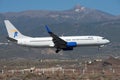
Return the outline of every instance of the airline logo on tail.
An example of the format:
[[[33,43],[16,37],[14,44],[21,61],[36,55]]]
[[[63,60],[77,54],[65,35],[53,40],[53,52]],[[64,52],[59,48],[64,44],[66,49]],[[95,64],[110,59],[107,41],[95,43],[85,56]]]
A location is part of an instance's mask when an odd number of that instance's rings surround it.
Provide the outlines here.
[[[12,29],[14,30],[9,31],[13,33],[14,38],[18,36],[18,34],[17,30],[16,30]]]
[[[14,38],[18,36],[18,32],[16,32],[18,31],[14,32]]]

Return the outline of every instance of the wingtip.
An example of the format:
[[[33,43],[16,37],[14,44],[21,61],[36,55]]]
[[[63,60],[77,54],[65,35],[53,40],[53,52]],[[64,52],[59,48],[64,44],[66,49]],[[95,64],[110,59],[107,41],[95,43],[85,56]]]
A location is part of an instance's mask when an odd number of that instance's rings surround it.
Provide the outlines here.
[[[48,26],[46,24],[45,26],[48,33],[52,33]]]

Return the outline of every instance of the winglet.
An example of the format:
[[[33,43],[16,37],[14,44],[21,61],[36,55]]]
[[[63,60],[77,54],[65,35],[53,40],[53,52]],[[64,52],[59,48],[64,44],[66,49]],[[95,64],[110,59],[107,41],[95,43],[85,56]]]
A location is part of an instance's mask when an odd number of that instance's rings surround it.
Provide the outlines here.
[[[50,29],[49,29],[47,25],[45,26],[48,33],[52,33]]]

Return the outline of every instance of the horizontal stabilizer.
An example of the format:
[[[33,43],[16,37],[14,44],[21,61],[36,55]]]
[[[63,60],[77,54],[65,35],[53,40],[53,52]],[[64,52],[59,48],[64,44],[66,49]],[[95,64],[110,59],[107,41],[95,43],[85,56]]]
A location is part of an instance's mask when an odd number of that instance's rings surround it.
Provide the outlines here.
[[[17,40],[9,37],[7,37],[7,39],[13,42],[17,42]]]

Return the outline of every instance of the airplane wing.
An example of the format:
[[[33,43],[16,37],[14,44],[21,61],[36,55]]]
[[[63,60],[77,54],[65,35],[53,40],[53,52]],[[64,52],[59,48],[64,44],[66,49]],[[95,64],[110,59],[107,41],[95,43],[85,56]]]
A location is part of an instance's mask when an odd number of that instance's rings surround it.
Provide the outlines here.
[[[77,43],[75,42],[67,42],[62,39],[56,35],[52,32],[51,31],[46,25],[46,28],[48,32],[53,39],[51,40],[54,42],[55,46],[56,50],[57,48],[56,53],[58,53],[61,49],[64,50],[72,50],[74,49],[72,48],[77,46]]]
[[[45,26],[48,32],[53,39],[52,39],[55,45],[55,48],[60,49],[66,48],[66,45],[68,43],[56,35],[52,32],[51,31],[48,27],[49,26]]]

